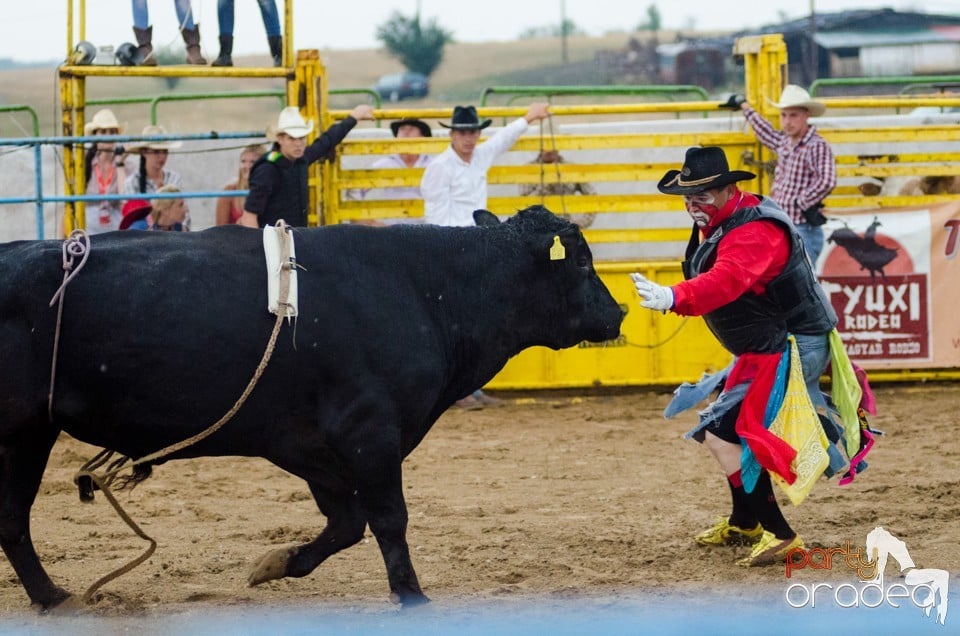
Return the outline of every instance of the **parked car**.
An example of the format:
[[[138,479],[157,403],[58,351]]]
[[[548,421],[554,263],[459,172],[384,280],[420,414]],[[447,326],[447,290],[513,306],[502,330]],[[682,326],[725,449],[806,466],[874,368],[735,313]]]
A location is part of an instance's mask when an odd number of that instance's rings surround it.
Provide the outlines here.
[[[414,72],[388,74],[380,77],[373,89],[384,99],[394,102],[407,98],[426,97],[429,92],[429,79],[421,73]]]

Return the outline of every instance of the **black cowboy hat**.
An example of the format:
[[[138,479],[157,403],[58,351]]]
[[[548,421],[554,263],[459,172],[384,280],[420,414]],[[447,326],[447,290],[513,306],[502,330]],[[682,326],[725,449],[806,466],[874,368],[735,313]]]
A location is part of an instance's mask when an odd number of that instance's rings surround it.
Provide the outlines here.
[[[391,122],[390,127],[395,138],[397,136],[399,128],[405,125],[414,126],[419,129],[424,137],[432,137],[431,127],[421,120],[416,118],[408,117],[400,120]]]
[[[481,122],[474,106],[461,106],[459,105],[454,108],[451,124],[446,124],[440,121],[440,125],[447,128],[459,130],[475,130],[484,129],[493,122],[489,118]]]
[[[683,195],[696,194],[709,189],[719,188],[734,182],[757,178],[754,173],[736,170],[730,172],[726,156],[720,147],[693,147],[686,151],[684,163],[681,170],[669,170],[657,185],[659,191],[666,194]]]

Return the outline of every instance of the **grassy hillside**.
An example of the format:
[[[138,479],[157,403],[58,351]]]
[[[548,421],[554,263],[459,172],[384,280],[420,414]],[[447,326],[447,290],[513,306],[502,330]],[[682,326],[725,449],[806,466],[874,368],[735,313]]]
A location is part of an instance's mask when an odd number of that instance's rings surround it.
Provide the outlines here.
[[[444,60],[431,79],[432,91],[428,98],[404,104],[432,106],[478,101],[482,90],[493,85],[542,84],[603,84],[602,70],[594,62],[597,51],[622,49],[631,35],[624,33],[597,37],[572,37],[567,42],[568,64],[561,62],[561,41],[556,38],[480,43],[455,43],[447,47]],[[279,101],[271,99],[219,100],[198,109],[196,103],[165,103],[158,108],[159,118],[171,131],[188,132],[214,129],[260,129],[276,111]],[[0,70],[0,104],[25,104],[36,109],[41,122],[41,134],[57,134],[59,90],[55,68]],[[380,75],[402,70],[401,64],[380,50],[323,50],[320,55],[328,74],[329,86],[334,89],[371,87]],[[170,92],[165,80],[153,78],[90,78],[87,83],[87,99],[135,96],[156,96]],[[178,93],[280,90],[284,85],[278,80],[197,78],[181,80],[173,90]],[[119,119],[130,123],[129,132],[135,132],[149,121],[149,109],[146,105],[114,106]],[[27,116],[2,113],[0,117],[0,136],[17,136],[29,133]],[[341,96],[330,101],[334,107],[346,108],[362,100],[360,96]],[[236,59],[238,65],[267,64],[266,56]]]

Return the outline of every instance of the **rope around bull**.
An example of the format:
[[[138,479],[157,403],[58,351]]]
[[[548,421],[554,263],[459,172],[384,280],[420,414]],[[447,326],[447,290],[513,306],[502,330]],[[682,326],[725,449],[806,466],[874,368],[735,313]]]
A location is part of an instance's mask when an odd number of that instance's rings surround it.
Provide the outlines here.
[[[234,417],[252,392],[270,360],[286,313],[284,308],[289,307],[290,274],[295,265],[290,256],[290,228],[280,219],[276,225],[282,232],[280,261],[281,265],[277,318],[261,360],[244,390],[234,404],[218,421],[197,434],[133,461],[130,468],[150,463],[197,443],[214,433]],[[100,587],[137,567],[155,552],[157,544],[155,540],[146,534],[124,510],[112,493],[109,486],[125,466],[128,458],[123,458],[114,462],[106,473],[98,476],[95,472],[114,452],[105,450],[83,465],[75,477],[75,481],[85,478],[96,484],[124,522],[140,537],[149,543],[147,549],[139,556],[107,574],[91,584],[82,597],[82,602],[86,604]],[[63,266],[65,273],[63,282],[50,301],[50,306],[59,299],[51,375],[51,383],[48,400],[48,414],[51,421],[58,348],[64,298],[67,284],[79,273],[89,254],[89,238],[84,230],[75,230],[63,244]],[[74,268],[75,256],[82,256],[82,261]]]

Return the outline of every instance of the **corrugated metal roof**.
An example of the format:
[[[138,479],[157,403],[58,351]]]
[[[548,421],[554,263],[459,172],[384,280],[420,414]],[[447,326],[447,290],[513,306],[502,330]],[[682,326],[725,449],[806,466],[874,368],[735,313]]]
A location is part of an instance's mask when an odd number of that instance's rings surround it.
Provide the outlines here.
[[[827,49],[846,48],[852,48],[944,42],[960,42],[960,29],[934,30],[927,30],[921,29],[908,31],[891,31],[875,32],[854,30],[846,31],[817,32],[814,37],[815,41],[821,46]]]
[[[900,12],[888,8],[833,12],[818,12],[814,14],[817,32],[850,32],[896,30],[907,29],[911,31],[928,29],[935,27],[960,25],[960,15],[943,15],[912,12]],[[803,17],[779,23],[737,32],[736,36],[771,33],[779,33],[810,32],[810,16]]]

